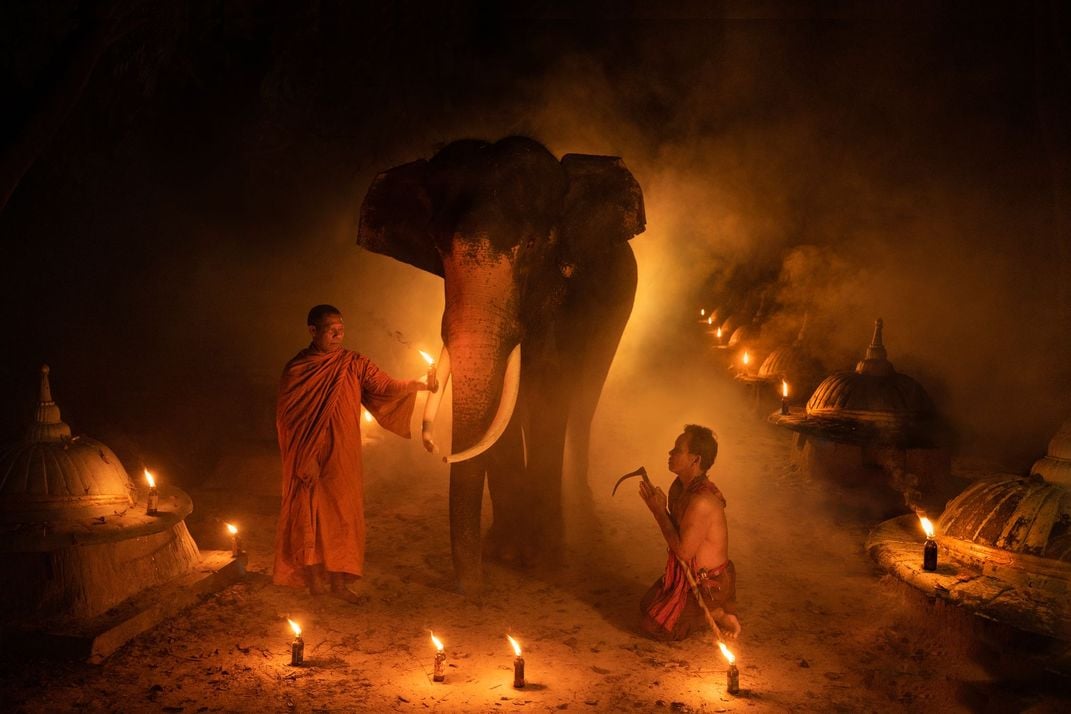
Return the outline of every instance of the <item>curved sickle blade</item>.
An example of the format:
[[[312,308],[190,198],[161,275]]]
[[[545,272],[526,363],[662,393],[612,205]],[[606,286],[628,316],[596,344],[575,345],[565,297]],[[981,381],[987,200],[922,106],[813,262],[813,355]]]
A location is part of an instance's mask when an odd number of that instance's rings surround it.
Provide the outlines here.
[[[637,469],[620,477],[613,488],[611,496],[616,495],[617,488],[626,480],[638,476],[642,477],[643,481],[650,485],[650,481],[648,475],[644,466],[642,466]]]

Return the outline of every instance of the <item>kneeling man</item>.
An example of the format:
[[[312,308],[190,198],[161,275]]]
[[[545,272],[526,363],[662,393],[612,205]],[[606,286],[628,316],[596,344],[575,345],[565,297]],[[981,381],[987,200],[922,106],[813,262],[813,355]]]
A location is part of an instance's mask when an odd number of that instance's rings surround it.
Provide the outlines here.
[[[671,487],[668,500],[662,489],[640,482],[640,494],[655,518],[668,545],[669,554],[664,574],[645,595],[641,604],[644,631],[659,640],[682,640],[696,630],[709,628],[704,615],[691,589],[682,562],[688,565],[695,576],[706,607],[725,636],[735,639],[742,630],[736,613],[734,564],[728,557],[728,538],[725,511],[726,501],[720,491],[709,479],[707,473],[717,455],[718,444],[711,429],[696,425],[686,425],[669,453],[668,469],[677,476]]]

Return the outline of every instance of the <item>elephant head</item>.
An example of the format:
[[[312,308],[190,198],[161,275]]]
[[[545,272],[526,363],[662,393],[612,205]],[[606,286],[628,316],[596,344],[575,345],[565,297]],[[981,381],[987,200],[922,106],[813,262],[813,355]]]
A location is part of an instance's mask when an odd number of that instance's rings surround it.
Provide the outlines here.
[[[605,354],[605,338],[594,351],[584,340],[613,323],[609,355],[599,359],[592,377],[601,387],[635,293],[635,263],[627,241],[645,228],[641,188],[617,157],[566,155],[560,162],[540,143],[524,137],[509,137],[494,143],[475,140],[454,141],[433,156],[391,169],[376,176],[363,201],[358,230],[358,244],[444,278],[445,306],[442,322],[443,354],[439,362],[440,384],[453,383],[453,421],[450,494],[451,540],[455,570],[464,589],[477,590],[480,583],[480,512],[485,475],[490,478],[496,523],[505,518],[535,524],[545,520],[539,510],[560,509],[561,454],[565,426],[587,353]],[[527,500],[549,482],[552,492],[556,478],[559,499],[535,509]],[[431,397],[425,411],[425,445],[430,447],[430,428],[439,398]],[[601,312],[601,325],[585,325],[591,311]],[[606,309],[624,314],[608,320]],[[608,291],[600,285],[608,280],[617,287]],[[618,307],[605,308],[606,299]]]

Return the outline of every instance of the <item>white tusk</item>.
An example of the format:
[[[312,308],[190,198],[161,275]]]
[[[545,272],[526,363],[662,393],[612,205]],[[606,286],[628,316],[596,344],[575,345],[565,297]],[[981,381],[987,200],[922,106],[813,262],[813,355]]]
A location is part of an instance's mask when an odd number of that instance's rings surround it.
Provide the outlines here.
[[[433,428],[441,401],[446,389],[447,383],[450,379],[451,365],[450,356],[447,348],[444,343],[438,362],[436,364],[436,378],[438,382],[438,389],[435,393],[429,392],[425,405],[422,421],[422,440],[426,450],[433,453],[437,450],[433,440]]]
[[[486,433],[477,443],[463,451],[444,458],[445,463],[454,463],[470,459],[482,453],[495,444],[505,430],[511,418],[518,397],[521,368],[521,348],[519,343],[509,355],[503,378],[502,392],[498,409]]]

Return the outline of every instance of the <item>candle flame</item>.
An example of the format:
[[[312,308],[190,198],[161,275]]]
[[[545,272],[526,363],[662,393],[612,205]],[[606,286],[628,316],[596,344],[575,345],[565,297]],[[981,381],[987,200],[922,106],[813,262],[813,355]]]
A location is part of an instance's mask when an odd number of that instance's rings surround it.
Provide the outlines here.
[[[716,336],[719,338],[723,337],[722,336],[722,328],[720,327],[718,327],[716,332]]]
[[[302,630],[299,624],[292,620],[288,618],[287,620],[294,633],[296,637],[300,637]]]
[[[783,379],[782,382],[782,396],[786,398],[789,396],[789,387],[787,381]]]
[[[700,317],[705,316],[705,310],[706,309],[702,308],[700,310]],[[708,323],[709,325],[709,320]]]
[[[934,528],[930,520],[926,517],[920,515],[919,519],[927,538],[933,538],[935,533]]]
[[[367,410],[362,408],[362,414],[363,420],[367,423],[371,423],[373,419],[371,413]]]
[[[149,487],[154,489],[156,486],[154,478],[150,471],[148,469],[144,469],[144,475]]]
[[[735,655],[726,647],[724,643],[718,641],[718,645],[723,655],[726,659],[730,665],[735,664]]]
[[[712,316],[707,318],[707,323],[708,325],[712,325]]]
[[[225,523],[226,528],[231,535],[236,535],[238,531],[237,527],[229,523]]]
[[[444,646],[442,642],[432,632],[431,637],[433,644],[440,653],[444,650]]]
[[[742,361],[745,366],[749,364],[750,360],[749,352],[745,350],[742,357]]]
[[[422,350],[417,350],[429,366],[434,364],[434,360],[432,356],[428,353]]]
[[[507,635],[507,638],[511,644],[517,657],[521,657],[521,648],[518,642],[513,638],[509,635]]]

